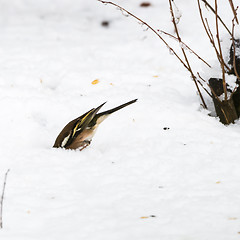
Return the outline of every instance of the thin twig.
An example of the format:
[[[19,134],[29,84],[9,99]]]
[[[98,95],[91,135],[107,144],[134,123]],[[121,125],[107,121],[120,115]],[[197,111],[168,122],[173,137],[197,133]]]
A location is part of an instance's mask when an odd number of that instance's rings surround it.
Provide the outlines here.
[[[182,45],[181,48],[181,49],[186,63],[188,67],[188,69],[194,82],[198,92],[203,104],[204,108],[208,109],[207,108],[207,106],[205,102],[201,92],[198,85],[196,78],[196,77],[193,72],[187,56],[184,48],[183,47]],[[174,14],[172,5],[172,1],[174,2],[173,0],[169,0],[170,11],[172,18],[172,20],[177,37],[179,40],[180,43],[181,41],[181,39],[178,29],[175,19],[175,15]]]
[[[6,184],[7,180],[7,176],[10,170],[9,168],[5,174],[3,186],[1,198],[0,203],[0,229],[3,228],[3,222],[2,218],[3,214],[3,203],[5,191]]]
[[[210,93],[204,86],[201,81],[197,79],[197,81],[200,85],[211,98],[213,98],[212,94],[210,94]]]
[[[214,49],[216,53],[218,61],[221,62],[221,59],[220,54],[217,48],[213,35],[211,29],[209,25],[208,20],[209,19],[205,18],[207,28],[212,40],[212,42],[211,42]]]
[[[205,88],[200,80],[197,80],[202,87],[211,98],[213,98],[213,95]],[[210,89],[210,87],[206,80],[204,80],[200,75],[198,71],[197,73],[198,77],[209,86]]]
[[[230,35],[231,35],[231,32],[223,21],[218,14],[217,16],[219,20],[225,28]],[[216,14],[214,9],[206,0],[202,0],[200,1],[204,2],[207,7],[215,14]]]
[[[174,50],[174,49],[170,47],[168,43],[160,36],[161,35],[147,23],[142,20],[138,17],[133,14],[124,8],[112,2],[108,1],[98,0],[100,2],[104,4],[109,4],[115,6],[122,11],[126,13],[136,19],[144,25],[148,27],[151,31],[155,33],[167,47],[171,53],[173,53],[183,65],[186,69],[188,69],[187,65],[184,62]]]
[[[181,41],[180,43],[179,40],[179,39],[173,35],[169,33],[162,30],[158,30],[159,32],[164,34],[170,37],[171,38],[172,38],[177,41],[181,44],[192,53],[203,62],[209,67],[211,68],[211,65],[208,63],[202,58],[193,50],[185,43]]]
[[[216,19],[215,17],[216,25],[216,36],[218,44],[220,59],[220,63],[222,71],[222,75],[223,85],[224,95],[226,101],[227,99],[227,89],[225,76],[225,72],[223,56],[222,51],[220,40],[218,24],[218,20],[217,13],[218,9],[217,0],[215,0],[215,13]]]
[[[234,17],[234,19],[235,19],[237,24],[239,24],[239,23],[236,10],[235,9],[234,5],[232,1],[233,0],[229,0],[229,3],[231,7]]]
[[[174,50],[174,49],[170,47],[168,43],[160,36],[161,35],[147,23],[127,10],[120,6],[112,2],[108,1],[98,0],[100,2],[105,4],[109,4],[115,6],[122,11],[126,13],[136,19],[144,25],[146,26],[159,37],[162,41],[167,47],[178,59],[189,72],[190,72],[195,84],[198,91],[204,107],[207,108],[207,106],[204,100],[200,90],[197,83],[195,75],[193,73],[187,58],[185,57],[187,64],[184,62]],[[181,39],[182,38],[178,37],[179,43],[182,43]],[[183,46],[181,48],[185,54],[183,47]],[[174,19],[175,25],[176,23]],[[173,16],[174,18],[174,15]]]
[[[218,60],[220,64],[223,63],[226,69],[229,71],[231,70],[230,68],[225,62],[223,58],[223,56],[221,59],[221,55],[217,48],[212,32],[208,22],[207,18],[205,18],[206,24],[210,35],[212,39],[212,46],[214,47]]]
[[[197,72],[198,75],[200,79],[206,83],[210,89],[214,96],[218,101],[221,105],[222,104],[221,100],[219,98],[212,87],[211,86],[207,81],[200,76],[199,72]],[[212,94],[211,97],[213,98]]]
[[[207,35],[216,53],[217,57],[218,58],[219,58],[219,54],[215,44],[213,36],[211,32],[211,30],[208,23],[207,19],[205,17],[205,22],[204,20],[201,7],[200,2],[200,0],[196,0],[198,1],[198,6],[201,22],[202,20],[202,24]]]
[[[200,2],[200,0],[196,0],[198,1],[198,6],[201,22],[202,20],[202,24],[209,39],[214,49],[216,54],[219,61],[219,62],[221,61],[220,54],[216,46],[216,44],[212,33],[211,30],[210,26],[209,26],[207,18],[204,19],[206,20],[204,20],[201,7]],[[230,69],[226,63],[224,61],[224,65],[228,70],[229,72],[230,70]],[[232,35],[231,33],[230,31],[230,35]]]
[[[178,41],[178,39],[174,36],[161,30],[157,30],[157,31],[151,27],[148,23],[144,22],[144,21],[127,10],[120,6],[112,2],[108,1],[98,0],[100,2],[104,4],[109,4],[115,6],[122,11],[123,11],[129,15],[136,19],[144,25],[159,37],[164,43],[167,47],[179,60],[184,66],[186,69],[187,67],[187,66],[184,62],[177,54],[169,45],[160,35],[158,32],[162,33],[171,37]],[[191,52],[203,62],[208,66],[211,67],[210,65],[186,44],[185,43],[181,41],[182,42],[178,42],[183,45]]]
[[[233,64],[234,72],[238,80],[240,81],[240,77],[237,71],[236,62],[236,50],[235,41],[233,37],[232,39],[233,55]],[[235,30],[234,18],[232,21],[232,34],[234,37],[234,28]],[[230,98],[232,98],[233,95],[236,91],[238,87],[239,86],[235,86],[235,87],[232,93],[231,94]]]
[[[233,64],[235,75],[236,75],[238,80],[240,81],[240,77],[237,71],[236,62],[236,58],[235,54],[236,56],[236,50],[235,41],[232,37],[233,52]],[[232,22],[232,34],[234,37],[234,31],[235,27],[234,20]]]

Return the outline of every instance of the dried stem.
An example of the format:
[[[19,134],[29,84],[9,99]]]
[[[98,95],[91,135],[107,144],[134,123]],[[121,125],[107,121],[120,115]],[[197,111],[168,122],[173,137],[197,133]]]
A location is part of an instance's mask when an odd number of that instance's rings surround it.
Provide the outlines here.
[[[222,103],[218,96],[217,95],[214,90],[207,81],[200,76],[199,72],[197,72],[198,75],[201,80],[207,84],[215,98],[217,99],[220,104]],[[213,98],[213,97],[211,94],[210,96]]]
[[[144,25],[159,37],[164,43],[167,47],[179,60],[184,66],[184,67],[188,69],[187,65],[184,62],[177,54],[169,45],[160,35],[160,34],[147,23],[145,22],[141,19],[130,12],[122,7],[112,2],[108,1],[98,0],[100,2],[104,4],[109,4],[115,6],[122,11],[123,11],[134,18],[140,22]],[[186,44],[184,42],[180,41],[179,43],[183,45],[185,47],[191,52],[198,58],[208,66],[211,67],[210,65]],[[179,39],[169,33],[167,33],[161,30],[158,30],[159,32],[169,36],[178,41],[179,41]]]
[[[216,54],[219,61],[220,63],[221,61],[221,59],[220,54],[218,50],[212,33],[211,30],[210,26],[209,26],[207,18],[204,19],[206,20],[204,20],[201,7],[200,2],[200,0],[196,0],[198,1],[198,5],[200,17],[204,28],[207,35],[214,49]],[[228,70],[229,72],[230,70],[230,69],[226,63],[224,61],[224,65]],[[230,34],[232,37],[231,31]],[[215,11],[214,12],[215,14]]]
[[[182,52],[183,52],[186,63],[182,60],[179,56],[160,35],[160,34],[147,23],[127,10],[120,6],[112,2],[100,0],[97,0],[100,2],[105,4],[109,4],[115,6],[129,15],[136,19],[144,25],[148,27],[151,31],[155,33],[167,47],[178,59],[189,72],[190,72],[197,89],[198,92],[202,101],[204,108],[207,108],[207,106],[204,100],[198,85],[197,82],[196,77],[193,73],[191,68],[183,46],[181,46]],[[180,44],[181,43],[182,43],[179,33],[177,38]],[[174,19],[173,21],[176,30],[176,23]],[[170,0],[169,0],[170,6],[171,4],[171,9],[172,9],[172,5]],[[174,14],[172,10],[172,14],[173,18],[174,18]],[[205,60],[204,62],[206,63]]]
[[[213,35],[211,29],[209,25],[208,20],[209,19],[205,18],[207,29],[211,38],[211,39],[210,43],[211,42],[214,49],[216,53],[218,61],[221,62],[221,59],[220,54],[217,48]]]
[[[214,9],[208,2],[209,1],[203,0],[200,1],[204,2],[207,7],[215,14],[216,14],[216,13]],[[219,20],[225,28],[230,35],[231,35],[231,31],[229,29],[220,17],[218,14],[217,16]]]
[[[233,53],[233,64],[235,75],[236,75],[238,80],[240,81],[240,77],[237,71],[236,64],[236,56],[235,58],[236,53],[236,49],[235,42],[234,38],[232,38]],[[235,27],[234,20],[232,20],[232,34],[234,37],[234,31]]]
[[[188,69],[187,65],[184,62],[174,50],[174,49],[170,47],[168,43],[160,36],[156,30],[152,28],[149,24],[145,22],[141,19],[130,12],[122,7],[112,2],[100,0],[97,0],[100,2],[104,4],[109,4],[115,6],[122,11],[126,13],[136,19],[144,25],[148,27],[151,31],[155,33],[167,47],[170,51],[171,52],[174,54],[183,65],[186,69]]]
[[[225,75],[225,67],[222,51],[220,40],[218,24],[217,9],[218,11],[217,0],[215,0],[215,13],[216,19],[215,17],[216,23],[216,36],[218,44],[220,60],[221,70],[222,68],[222,73],[223,87],[225,100],[227,100],[227,89]]]
[[[218,51],[216,47],[216,45],[214,41],[213,34],[212,36],[211,30],[208,23],[207,19],[205,17],[205,22],[204,20],[201,7],[200,2],[200,0],[196,0],[198,1],[198,5],[200,17],[204,28],[207,35],[216,53],[218,59],[219,59],[219,55]]]
[[[234,17],[235,20],[238,25],[239,23],[236,10],[235,9],[234,5],[232,1],[233,0],[229,0],[229,3],[231,7]]]
[[[188,49],[190,52],[191,53],[192,53],[203,62],[209,67],[211,68],[211,65],[208,63],[203,59],[193,50],[189,47],[186,43],[182,42],[182,39],[180,43],[179,40],[179,39],[173,35],[169,33],[162,30],[158,30],[159,32],[164,34],[170,37],[171,38],[172,38],[177,41],[184,46],[184,48]]]
[[[204,108],[207,108],[207,106],[205,102],[201,92],[198,85],[196,77],[193,72],[187,56],[184,48],[181,45],[181,49],[186,63],[188,67],[188,71],[189,71],[194,82],[198,92],[203,104]],[[174,2],[173,0],[169,0],[170,11],[172,16],[172,20],[177,37],[180,43],[181,41],[181,39],[178,29],[175,19],[175,17],[172,6],[172,1]]]
[[[197,81],[200,85],[211,98],[213,98],[212,94],[210,94],[210,93],[204,86],[200,80],[197,80]]]
[[[8,169],[6,173],[5,174],[3,186],[2,193],[0,201],[0,229],[3,228],[3,218],[2,220],[3,212],[3,203],[5,191],[6,184],[7,180],[7,176],[10,170]]]
[[[232,39],[233,55],[233,64],[234,72],[238,80],[240,81],[240,77],[237,71],[236,64],[236,50],[235,41],[233,37]],[[234,30],[235,28],[234,19],[237,20],[234,18],[232,21],[232,36],[234,36]],[[231,98],[237,89],[238,86],[236,86],[231,94],[230,98]]]

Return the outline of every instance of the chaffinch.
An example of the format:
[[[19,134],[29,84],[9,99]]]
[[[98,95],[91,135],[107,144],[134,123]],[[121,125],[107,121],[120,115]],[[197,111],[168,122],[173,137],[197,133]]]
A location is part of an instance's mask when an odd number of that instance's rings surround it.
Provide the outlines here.
[[[117,111],[137,101],[137,99],[133,100],[112,109],[99,113],[98,112],[106,102],[102,104],[96,108],[94,108],[77,118],[71,121],[65,126],[56,139],[53,147],[55,148],[76,149],[82,150],[88,146],[89,146],[96,131],[100,123],[104,121],[107,117],[116,111]]]

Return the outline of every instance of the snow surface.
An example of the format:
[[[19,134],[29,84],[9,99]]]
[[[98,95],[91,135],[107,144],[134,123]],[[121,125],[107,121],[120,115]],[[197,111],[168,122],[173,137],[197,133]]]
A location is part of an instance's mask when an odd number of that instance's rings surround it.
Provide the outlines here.
[[[191,80],[189,74],[152,32],[144,31],[134,19],[122,15],[115,7],[107,6],[96,1],[72,0],[15,0],[7,1],[1,0],[0,5],[0,77],[1,133],[0,188],[3,183],[4,174],[9,169],[3,208],[3,227],[0,231],[0,240],[135,240],[234,240],[240,238],[240,161],[239,157],[240,137],[240,122],[225,127],[216,118],[208,116],[213,107],[210,98],[205,94],[210,111],[201,108],[194,84]],[[90,109],[108,101],[103,110],[119,105],[138,97],[138,102],[112,115],[99,128],[90,147],[81,152],[52,148],[55,139],[62,128],[70,121]],[[199,21],[196,2],[191,0],[175,1],[182,15],[178,26],[183,40],[209,62],[214,61],[215,55]],[[152,6],[140,9],[138,0],[116,1],[156,28],[174,33],[167,1],[151,0]],[[223,1],[219,11],[230,24],[232,17],[228,1]],[[191,54],[190,59],[195,70],[209,74],[201,62]],[[101,21],[109,21],[109,27],[102,27]],[[179,43],[169,40],[174,47],[178,47]],[[94,79],[100,80],[98,84],[91,84]]]

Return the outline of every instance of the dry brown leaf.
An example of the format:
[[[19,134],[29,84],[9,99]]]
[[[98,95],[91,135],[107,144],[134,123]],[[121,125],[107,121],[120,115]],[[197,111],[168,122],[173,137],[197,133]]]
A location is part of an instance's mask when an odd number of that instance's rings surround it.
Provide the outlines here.
[[[142,2],[140,5],[140,7],[147,7],[151,6],[151,3],[149,2]]]

